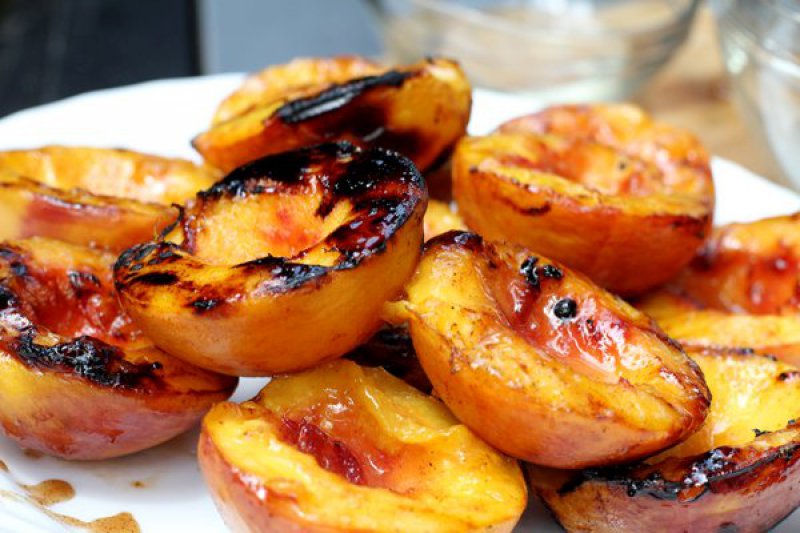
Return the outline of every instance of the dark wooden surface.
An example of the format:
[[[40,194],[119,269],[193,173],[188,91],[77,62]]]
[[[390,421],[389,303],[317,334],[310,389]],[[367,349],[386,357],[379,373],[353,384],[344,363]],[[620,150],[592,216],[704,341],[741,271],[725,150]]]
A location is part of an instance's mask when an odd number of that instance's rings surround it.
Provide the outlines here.
[[[194,0],[0,0],[0,117],[16,110],[87,91],[159,78],[198,74],[198,65]]]

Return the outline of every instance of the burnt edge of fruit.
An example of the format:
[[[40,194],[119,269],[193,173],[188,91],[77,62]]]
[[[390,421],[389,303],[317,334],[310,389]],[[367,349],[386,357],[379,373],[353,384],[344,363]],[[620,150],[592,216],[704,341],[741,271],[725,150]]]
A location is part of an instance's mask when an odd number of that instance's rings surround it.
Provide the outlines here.
[[[95,274],[86,271],[76,270],[67,270],[67,278],[70,285],[77,297],[81,298],[87,294],[93,292],[101,287],[101,283]]]
[[[383,251],[389,238],[410,219],[415,207],[426,197],[424,180],[412,162],[398,153],[379,148],[361,149],[346,141],[339,141],[264,157],[237,168],[209,189],[198,194],[199,203],[213,202],[225,197],[238,197],[304,188],[314,182],[322,187],[322,200],[317,211],[320,216],[327,216],[339,201],[349,200],[354,211],[352,220],[331,232],[324,241],[328,247],[341,253],[341,260],[330,269],[338,270],[355,267],[368,256]],[[294,264],[290,260],[267,257],[243,263],[242,266],[286,267]],[[191,233],[191,227],[184,231]]]
[[[466,248],[474,252],[481,251],[484,241],[480,235],[462,230],[451,230],[436,236],[425,242],[424,246],[424,250],[430,250],[437,247],[457,246]]]
[[[682,479],[677,481],[666,479],[661,470],[656,469],[644,475],[637,472],[643,466],[634,464],[595,469],[588,469],[578,473],[557,490],[560,495],[566,495],[576,490],[586,482],[599,482],[622,486],[629,497],[648,496],[661,500],[689,503],[695,502],[709,492],[716,493],[736,489],[735,480],[746,476],[776,461],[789,462],[800,458],[800,443],[793,442],[788,444],[770,449],[766,453],[762,453],[754,460],[748,462],[747,449],[727,447],[720,447],[699,455],[680,459],[669,465],[671,471],[677,463],[677,470],[682,473]],[[733,483],[733,489],[726,489],[725,483]]]
[[[136,245],[121,254],[114,266],[116,288],[120,290],[138,284],[153,286],[174,286],[193,293],[191,301],[185,303],[196,312],[204,313],[218,308],[229,299],[222,291],[195,284],[170,269],[153,271],[150,267],[176,262],[185,257],[194,234],[194,226],[207,204],[226,198],[242,198],[252,195],[303,190],[313,184],[322,189],[322,200],[318,209],[320,217],[329,214],[338,202],[346,199],[352,204],[353,218],[329,234],[322,243],[329,249],[340,253],[337,262],[330,266],[309,265],[286,258],[267,256],[231,266],[231,283],[235,281],[235,272],[249,275],[266,268],[272,276],[258,287],[259,292],[275,294],[294,290],[313,280],[321,281],[328,272],[354,268],[367,258],[384,251],[390,238],[411,218],[418,204],[425,201],[427,195],[423,178],[412,162],[400,154],[380,148],[361,149],[346,141],[328,143],[264,157],[237,168],[208,189],[198,193],[194,207],[181,212],[185,240],[183,245],[160,241]]]
[[[336,84],[312,96],[295,99],[284,104],[275,112],[275,116],[287,124],[295,124],[309,120],[342,108],[366,92],[383,87],[397,88],[402,86],[406,80],[416,75],[414,72],[403,72],[391,70],[382,74],[354,79],[340,84]]]
[[[11,274],[16,277],[25,277],[28,273],[28,268],[26,264],[26,255],[23,251],[15,249],[9,246],[0,248],[0,261],[6,263]]]
[[[66,371],[87,379],[92,382],[105,387],[132,389],[138,388],[145,379],[154,377],[154,372],[162,367],[158,362],[142,364],[132,363],[124,359],[122,350],[93,337],[85,336],[77,337],[70,341],[49,346],[34,343],[35,331],[30,329],[22,332],[20,336],[9,343],[12,352],[28,366],[34,368],[58,371]]]

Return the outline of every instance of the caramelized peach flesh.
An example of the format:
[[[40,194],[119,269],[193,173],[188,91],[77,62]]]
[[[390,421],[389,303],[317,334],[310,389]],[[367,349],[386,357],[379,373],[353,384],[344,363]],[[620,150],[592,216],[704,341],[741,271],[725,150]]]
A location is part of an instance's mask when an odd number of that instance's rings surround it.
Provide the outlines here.
[[[795,365],[800,365],[800,295],[798,280],[800,273],[800,216],[792,215],[765,219],[750,223],[732,224],[718,228],[684,271],[666,287],[645,297],[637,305],[656,319],[668,333],[688,345],[702,346],[745,347],[772,354]]]
[[[270,68],[249,78],[241,88],[222,103],[211,128],[194,139],[193,144],[208,163],[226,171],[263,156],[330,141],[345,140],[363,147],[377,146],[401,152],[412,160],[420,170],[425,170],[439,160],[465,132],[471,109],[471,88],[464,74],[455,62],[443,59],[431,59],[412,65],[390,69],[382,68],[355,58],[340,58],[331,60],[306,60]]]
[[[708,156],[692,135],[654,122],[638,108],[626,105],[600,106],[561,106],[509,122],[492,135],[462,139],[453,156],[453,195],[469,228],[489,239],[516,243],[540,252],[582,272],[607,289],[625,295],[637,294],[669,280],[685,266],[710,230],[714,199]]]
[[[300,370],[342,355],[370,338],[381,326],[380,310],[385,301],[395,297],[412,274],[419,256],[422,238],[422,219],[427,199],[424,182],[411,162],[398,154],[376,149],[362,151],[347,143],[334,143],[268,157],[239,168],[188,205],[173,231],[166,239],[134,247],[123,254],[115,266],[115,278],[123,306],[152,340],[165,351],[205,368],[232,375],[263,375]]]
[[[430,199],[424,218],[424,234],[426,241],[438,235],[454,230],[467,230],[466,226],[463,220],[453,206],[447,203],[441,201]]]
[[[379,369],[361,367],[349,361],[339,360],[296,375],[275,377],[254,400],[242,404],[220,403],[204,418],[197,457],[215,501],[230,528],[241,531],[368,532],[396,531],[413,532],[511,531],[526,506],[526,489],[517,463],[495,451],[456,421],[441,403]]]
[[[392,320],[406,319],[417,354],[437,393],[459,419],[488,442],[509,455],[540,464],[568,468],[618,463],[650,455],[681,441],[698,428],[706,416],[709,397],[701,372],[673,341],[667,338],[646,316],[562,265],[517,247],[486,242],[474,234],[453,231],[429,241],[415,275],[406,290],[407,300],[393,307]]]
[[[800,503],[800,423],[796,422],[800,408],[800,372],[794,367],[770,358],[734,350],[692,350],[690,354],[703,370],[713,396],[709,417],[699,431],[683,443],[657,456],[635,465],[572,474],[529,466],[531,484],[568,531],[592,531],[605,532],[662,530],[667,523],[671,530],[716,533],[720,531],[759,532],[768,530],[793,511]]]
[[[199,369],[175,359],[155,348],[119,307],[112,289],[111,268],[113,256],[82,247],[42,238],[0,243],[0,423],[4,433],[26,448],[69,459],[103,459],[132,453],[164,442],[193,426],[212,404],[228,397],[236,386],[236,380]]]
[[[90,245],[119,252],[137,243],[150,240],[176,216],[176,211],[169,204],[182,203],[198,190],[210,186],[218,176],[217,172],[200,167],[188,161],[166,158],[122,150],[52,146],[37,149],[0,152],[0,239],[16,239],[37,236],[55,238],[76,244]]]

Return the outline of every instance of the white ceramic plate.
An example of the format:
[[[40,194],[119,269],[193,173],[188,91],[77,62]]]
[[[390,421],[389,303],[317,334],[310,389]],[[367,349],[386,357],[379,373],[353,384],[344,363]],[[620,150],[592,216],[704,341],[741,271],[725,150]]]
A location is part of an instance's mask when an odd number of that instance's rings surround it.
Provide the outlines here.
[[[51,506],[51,511],[88,521],[125,512],[131,513],[144,533],[187,531],[211,532],[226,531],[203,484],[195,458],[196,430],[159,447],[126,458],[96,463],[71,463],[46,457],[32,458],[22,453],[12,442],[0,437],[0,457],[9,467],[9,475],[0,471],[0,532],[30,533],[82,530],[53,519],[25,498],[20,484],[34,484],[50,478],[67,480],[75,489],[76,495],[72,500]],[[239,83],[241,75],[219,76],[160,81],[87,94],[15,114],[0,120],[0,149],[32,147],[50,143],[122,147],[166,155],[196,158],[188,141],[206,126],[217,103]],[[750,220],[800,210],[800,198],[795,193],[771,183],[728,161],[715,159],[713,164],[718,196],[717,222],[721,223]],[[535,101],[477,91],[470,130],[474,133],[486,132],[505,119],[538,108]],[[559,531],[558,527],[538,504],[533,503],[517,531]],[[252,396],[264,381],[248,379],[243,381],[235,397],[238,401]],[[800,512],[777,528],[781,532],[800,531]]]

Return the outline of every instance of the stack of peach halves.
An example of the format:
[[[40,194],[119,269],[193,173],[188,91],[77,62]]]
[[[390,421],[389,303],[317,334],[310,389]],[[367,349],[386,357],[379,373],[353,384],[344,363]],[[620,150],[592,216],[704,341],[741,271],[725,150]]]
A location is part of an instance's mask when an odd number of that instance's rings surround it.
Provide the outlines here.
[[[207,166],[120,151],[56,147],[0,155],[0,331],[0,423],[22,445],[66,458],[97,459],[135,452],[175,436],[205,414],[199,445],[200,465],[228,526],[240,531],[511,532],[527,504],[527,489],[518,460],[525,461],[528,483],[568,531],[763,531],[791,513],[800,497],[800,350],[800,219],[785,217],[711,230],[714,193],[707,153],[691,134],[655,122],[630,105],[560,106],[508,122],[486,137],[465,137],[472,91],[457,63],[439,58],[391,70],[361,58],[293,61],[251,76],[219,106],[210,129],[193,139]],[[273,376],[256,398],[240,404],[226,402],[240,376]],[[432,190],[452,192],[453,203],[430,199],[424,173]]]

